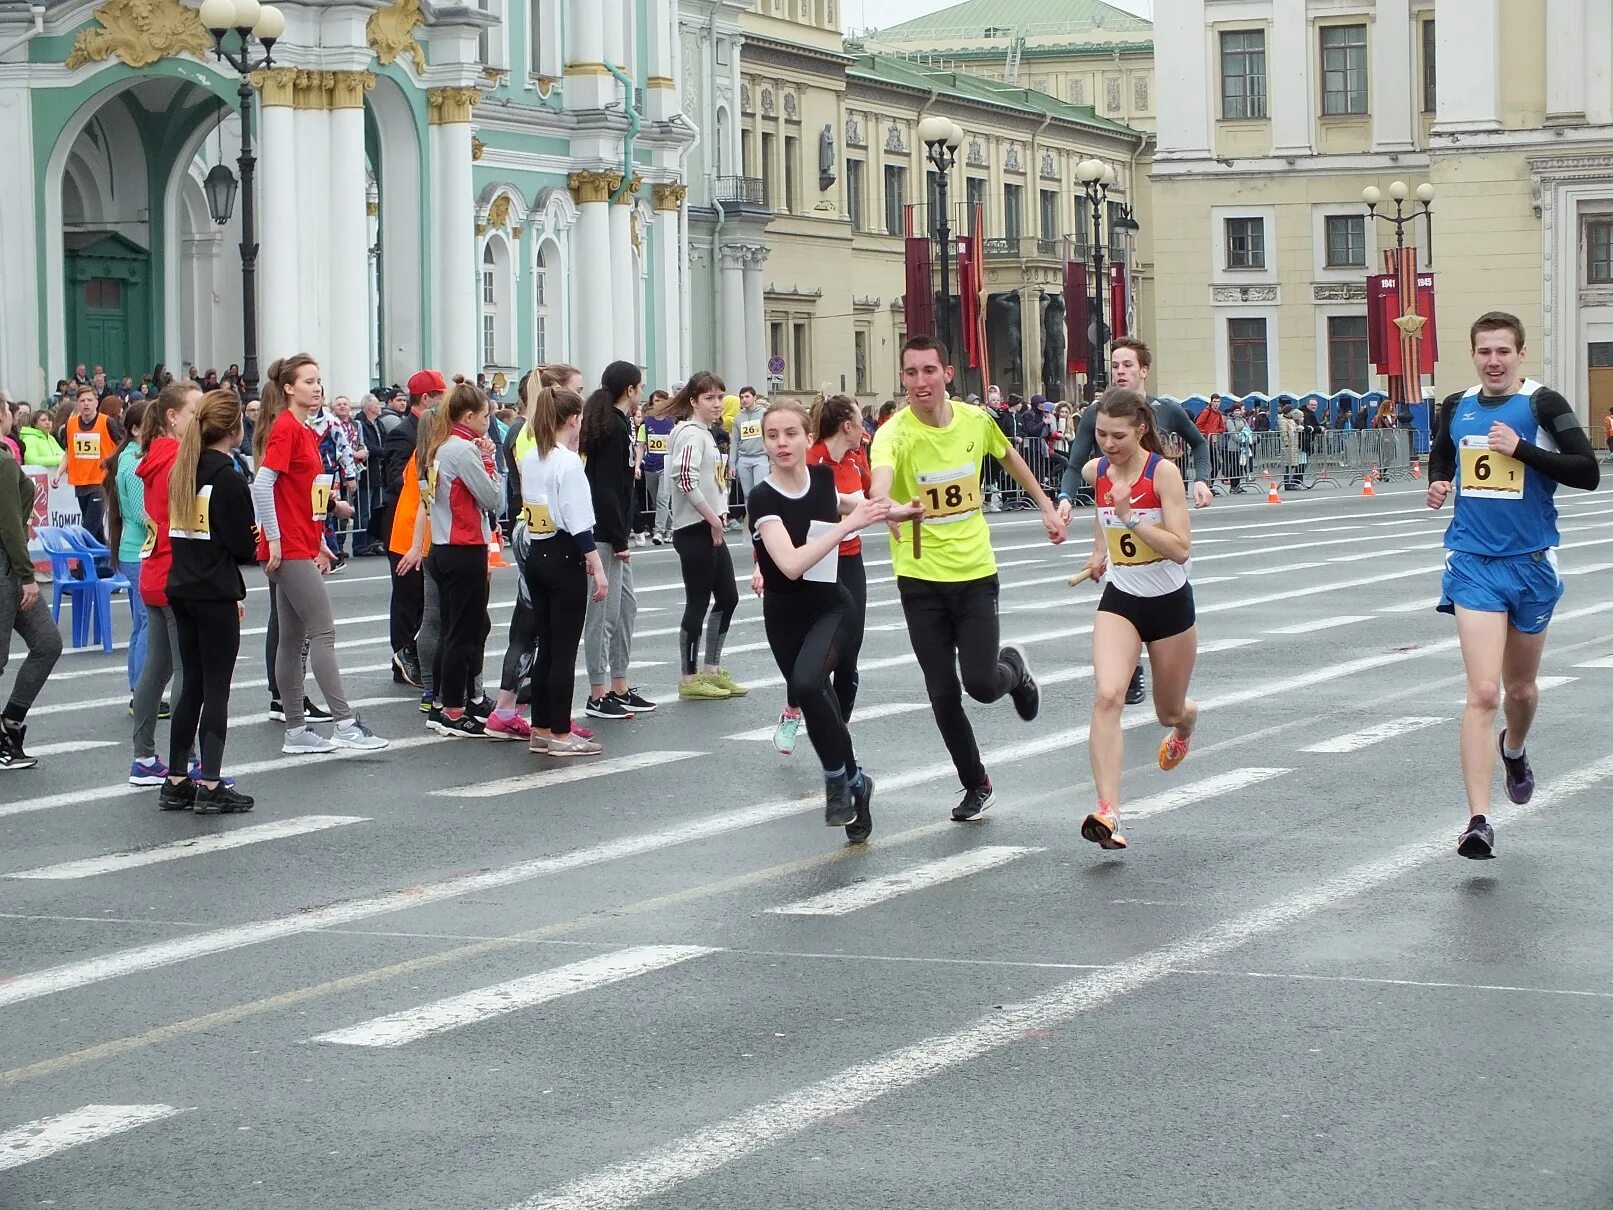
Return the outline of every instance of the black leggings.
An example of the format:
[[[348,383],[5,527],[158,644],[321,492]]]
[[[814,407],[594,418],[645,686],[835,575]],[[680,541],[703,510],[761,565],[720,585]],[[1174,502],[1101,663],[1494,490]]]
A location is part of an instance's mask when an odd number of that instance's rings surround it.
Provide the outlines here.
[[[849,556],[842,555],[839,560],[838,583],[848,591],[856,614],[856,619],[834,669],[833,684],[843,720],[849,723],[854,707],[860,682],[857,666],[857,660],[864,637],[867,596],[866,570],[860,553]],[[799,704],[787,679],[786,686],[786,701],[791,710],[798,708]]]
[[[979,787],[988,780],[962,699],[963,692],[981,703],[996,702],[1015,685],[1015,672],[999,660],[998,578],[995,574],[981,579],[959,583],[926,581],[899,576],[898,589],[913,649],[924,676],[935,719],[965,791]]]
[[[403,576],[397,570],[402,557],[388,550],[387,557],[391,572],[391,593],[389,611],[390,644],[394,652],[414,652],[424,606],[424,577],[419,567]]]
[[[181,691],[173,708],[170,735],[170,768],[176,775],[184,769],[188,754],[198,748],[204,781],[215,781],[220,778],[228,725],[228,709],[232,677],[240,645],[240,624],[237,601],[191,601],[169,598],[177,629],[182,671]]]
[[[766,636],[776,662],[804,716],[810,740],[826,772],[855,773],[857,764],[837,689],[831,689],[831,679],[849,647],[859,639],[862,617],[845,586],[815,585],[798,592],[764,594],[763,611]]]
[[[490,631],[487,548],[479,543],[475,545],[434,545],[427,560],[428,571],[437,585],[442,613],[442,628],[433,681],[444,709],[458,709],[466,706],[470,684],[480,675],[487,636]]]
[[[580,643],[588,604],[590,581],[581,551],[570,534],[560,533],[550,538],[532,541],[525,562],[525,576],[536,640],[536,657],[532,665],[532,727],[565,735],[571,728],[577,651]]]
[[[703,618],[705,623],[705,664],[714,667],[720,663],[722,647],[738,604],[738,593],[731,555],[725,543],[713,545],[711,525],[703,521],[675,530],[673,537],[674,547],[679,556],[685,593],[685,607],[680,626],[680,659],[683,676],[692,675],[698,671],[699,645]],[[712,607],[707,617],[708,602]]]
[[[509,547],[518,569],[516,597],[509,626],[507,646],[501,669],[500,690],[516,694],[523,679],[531,673],[534,665],[535,651],[539,636],[538,621],[532,605],[533,594],[528,575],[528,561],[533,547],[541,544],[540,540],[530,538],[523,521],[517,520],[514,526]]]

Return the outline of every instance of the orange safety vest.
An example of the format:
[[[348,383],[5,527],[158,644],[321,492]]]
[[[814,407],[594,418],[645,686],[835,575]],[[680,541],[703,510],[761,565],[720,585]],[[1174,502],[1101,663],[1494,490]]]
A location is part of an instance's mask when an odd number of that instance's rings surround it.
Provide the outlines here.
[[[72,486],[76,488],[101,485],[104,478],[103,460],[113,452],[115,444],[112,439],[107,419],[104,415],[98,415],[91,429],[86,431],[80,428],[78,418],[75,414],[69,421],[66,435],[67,477]]]
[[[415,526],[421,502],[419,491],[416,455],[411,454],[405,469],[399,497],[396,504],[389,541],[389,549],[400,556],[408,553],[412,545]],[[425,528],[422,550],[423,554],[429,552],[431,541],[430,525]]]

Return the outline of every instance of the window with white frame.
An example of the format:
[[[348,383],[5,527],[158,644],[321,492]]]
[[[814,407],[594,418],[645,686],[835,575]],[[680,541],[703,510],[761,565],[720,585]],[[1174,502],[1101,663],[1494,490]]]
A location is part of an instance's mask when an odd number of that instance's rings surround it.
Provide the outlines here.
[[[1347,268],[1366,267],[1366,250],[1365,215],[1327,215],[1324,220],[1326,247],[1326,257],[1325,264],[1327,268]]]
[[[1613,284],[1613,217],[1589,220],[1585,225],[1585,260],[1587,285],[1604,285]]]
[[[1266,268],[1264,218],[1254,217],[1240,217],[1225,219],[1226,239],[1226,268],[1231,269],[1247,269],[1262,270]]]
[[[554,314],[558,253],[547,241],[537,247],[533,269],[534,336],[533,357],[537,365],[544,365],[556,359],[551,344],[554,328]]]
[[[496,24],[481,31],[478,40],[478,57],[483,66],[504,71],[509,65],[505,19],[506,0],[477,0],[476,6],[478,10],[497,19]]]
[[[484,307],[494,306],[496,296],[496,259],[490,243],[484,247],[482,263],[482,300]]]
[[[1267,320],[1262,317],[1240,317],[1227,319],[1230,392],[1240,397],[1255,392],[1269,394]]]
[[[1320,31],[1321,62],[1323,75],[1323,116],[1367,114],[1367,54],[1365,25],[1324,26]]]
[[[1222,118],[1230,120],[1266,118],[1267,114],[1267,84],[1265,34],[1264,29],[1223,31],[1220,35],[1222,96]]]
[[[513,364],[513,351],[509,326],[515,312],[511,295],[513,277],[510,250],[503,237],[496,234],[485,242],[481,263],[482,281],[482,359],[484,367],[490,368]]]
[[[528,59],[527,68],[529,76],[555,78],[562,73],[559,15],[562,0],[526,0],[525,8],[527,24]]]

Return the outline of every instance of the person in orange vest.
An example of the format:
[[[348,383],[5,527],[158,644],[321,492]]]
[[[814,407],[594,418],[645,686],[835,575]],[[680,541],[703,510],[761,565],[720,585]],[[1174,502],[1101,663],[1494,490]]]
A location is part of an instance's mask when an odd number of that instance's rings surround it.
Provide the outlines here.
[[[52,487],[59,486],[64,473],[73,487],[78,501],[83,526],[101,543],[105,543],[104,529],[103,460],[115,451],[123,436],[116,423],[100,413],[97,395],[94,386],[84,385],[77,388],[76,415],[68,422],[64,443],[64,454],[52,478]]]
[[[1613,462],[1613,405],[1610,405],[1607,413],[1604,417],[1604,427],[1606,439],[1605,443],[1607,452],[1604,462]]]

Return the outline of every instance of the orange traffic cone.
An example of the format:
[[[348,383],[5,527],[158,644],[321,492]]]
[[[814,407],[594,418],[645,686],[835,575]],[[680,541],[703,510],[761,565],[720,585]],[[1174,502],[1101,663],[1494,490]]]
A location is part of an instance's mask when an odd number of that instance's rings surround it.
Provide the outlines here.
[[[1274,479],[1270,479],[1268,494],[1266,502],[1269,504],[1281,504],[1283,501],[1279,494],[1277,485]]]
[[[1420,458],[1414,457],[1411,464],[1411,475],[1413,479],[1422,479],[1422,474]]]
[[[494,526],[488,544],[488,564],[490,568],[503,568],[512,565],[502,557],[502,548],[498,529]]]
[[[1373,484],[1374,472],[1369,471],[1363,479],[1363,488],[1361,493],[1363,497],[1375,497],[1375,492]]]

